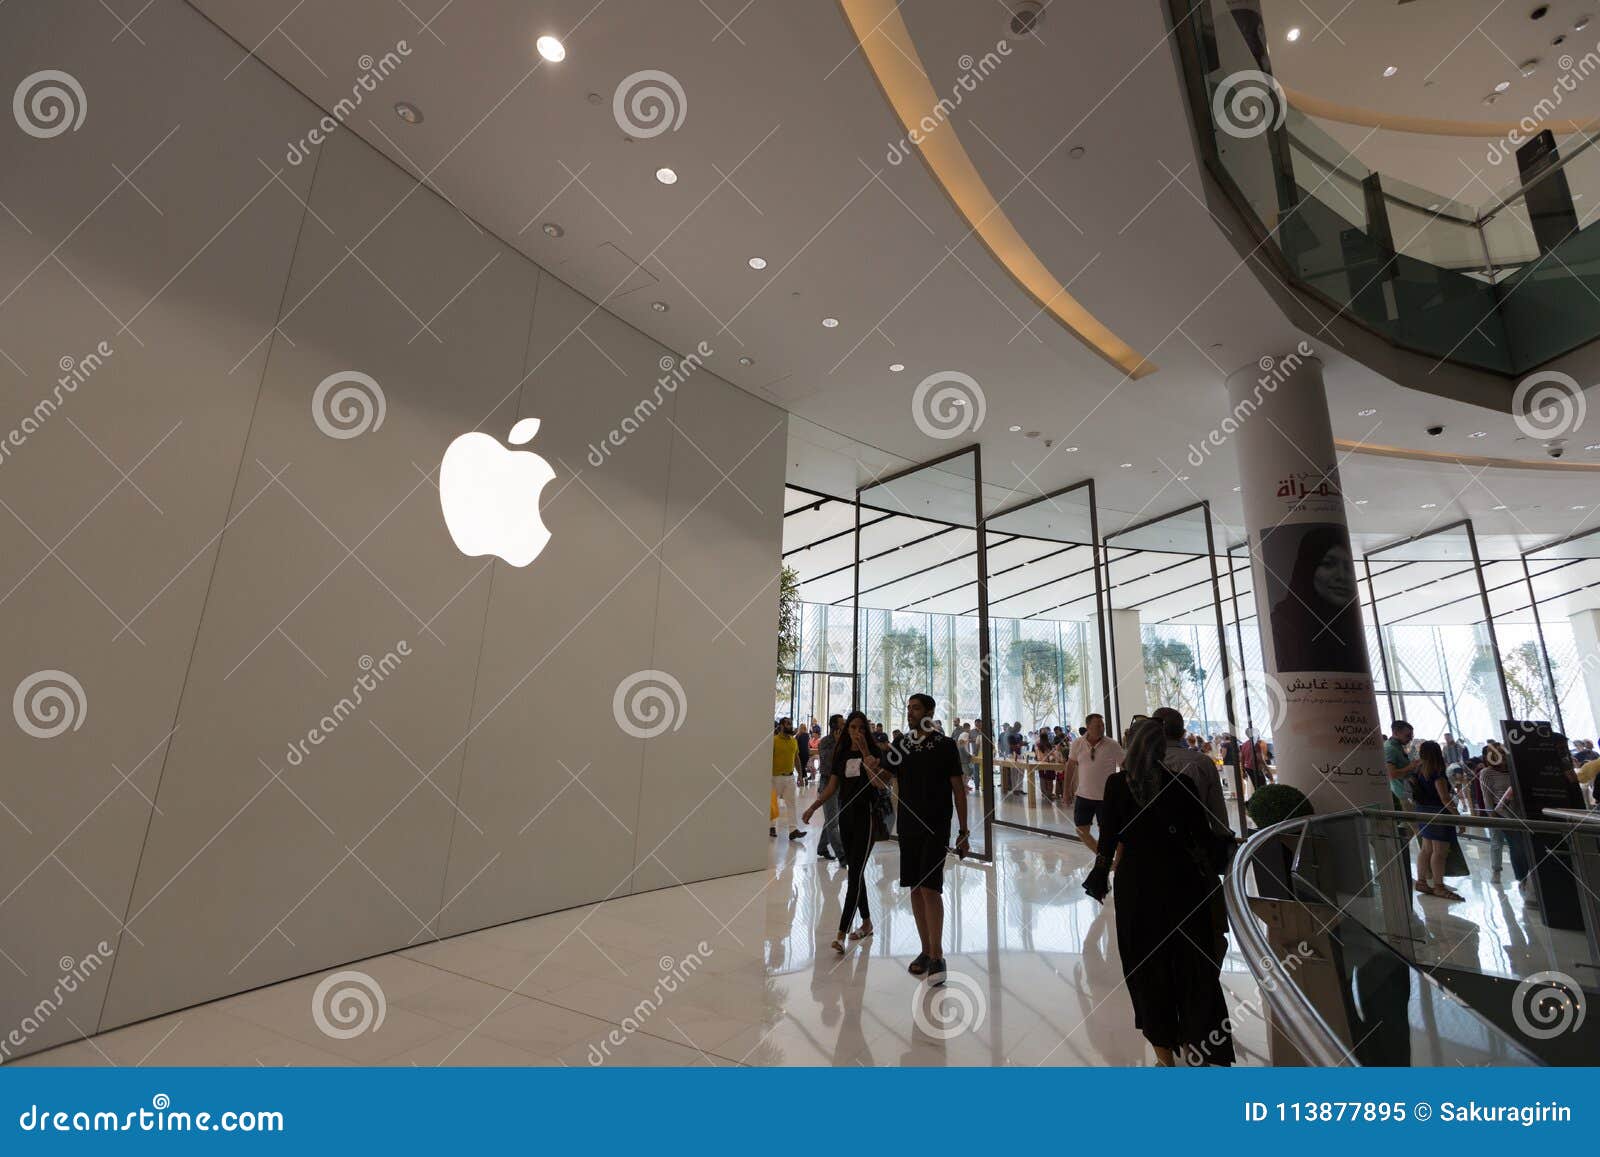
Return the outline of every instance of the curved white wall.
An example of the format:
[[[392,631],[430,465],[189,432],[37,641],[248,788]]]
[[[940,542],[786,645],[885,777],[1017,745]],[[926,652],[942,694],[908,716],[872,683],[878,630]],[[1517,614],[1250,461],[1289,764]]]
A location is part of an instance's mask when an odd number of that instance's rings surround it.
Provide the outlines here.
[[[766,744],[782,513],[784,414],[700,369],[599,468],[587,453],[654,391],[666,350],[532,265],[343,129],[296,167],[282,158],[323,114],[183,3],[160,0],[139,20],[136,45],[92,2],[15,2],[0,9],[0,59],[6,91],[41,68],[72,73],[88,100],[83,127],[46,140],[0,126],[0,440],[57,392],[58,363],[107,343],[113,352],[0,458],[0,692],[52,668],[70,673],[84,689],[80,727],[40,739],[6,718],[0,736],[0,1057],[438,936],[648,888],[760,867],[765,862]],[[526,569],[460,555],[439,515],[436,466],[454,436],[477,427],[499,438],[526,416],[543,419],[533,445],[556,469],[543,506],[552,544]],[[612,693],[633,672],[668,671],[685,689],[681,728],[644,741],[618,727]],[[330,373],[368,373],[386,400],[383,424],[351,439],[328,437],[313,419],[312,392]],[[304,755],[288,753],[387,654],[388,673]],[[111,960],[62,994],[63,965],[97,957],[104,942]]]

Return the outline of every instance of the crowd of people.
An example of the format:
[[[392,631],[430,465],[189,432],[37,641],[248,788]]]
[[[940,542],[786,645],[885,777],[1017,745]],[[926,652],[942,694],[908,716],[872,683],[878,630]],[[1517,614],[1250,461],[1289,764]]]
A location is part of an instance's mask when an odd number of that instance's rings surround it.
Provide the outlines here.
[[[1400,809],[1439,815],[1496,816],[1504,818],[1522,816],[1506,747],[1495,739],[1484,740],[1475,754],[1470,743],[1445,732],[1440,740],[1417,741],[1414,727],[1406,720],[1394,720],[1385,744],[1384,758],[1396,804]],[[1460,848],[1459,825],[1441,821],[1418,825],[1418,857],[1413,887],[1420,894],[1458,903],[1465,898],[1447,883],[1445,877],[1466,875],[1467,865]],[[1489,828],[1491,881],[1501,882],[1507,852],[1516,882],[1523,883],[1532,868],[1526,842],[1512,830]],[[1600,754],[1591,740],[1579,740],[1570,745],[1571,775],[1593,807],[1600,807]]]
[[[1218,761],[1230,737],[1203,740],[1187,731],[1182,713],[1167,706],[1135,719],[1120,740],[1107,735],[1104,717],[1090,713],[1076,732],[1044,727],[1030,736],[1015,725],[1003,725],[991,739],[986,720],[954,721],[948,734],[931,696],[918,693],[907,699],[905,727],[888,730],[859,711],[800,726],[785,716],[774,727],[771,837],[779,836],[778,817],[787,806],[790,840],[803,840],[817,812],[823,813],[816,855],[845,865],[844,897],[829,945],[839,955],[875,934],[864,875],[876,841],[893,833],[899,846],[899,883],[908,893],[921,945],[907,972],[930,986],[945,983],[943,884],[947,853],[969,854],[968,796],[979,789],[986,743],[993,757],[1013,754],[1053,766],[1048,795],[1070,804],[1077,833],[1096,859],[1083,887],[1098,902],[1116,889],[1115,919],[1123,972],[1136,1020],[1161,1065],[1228,1065],[1234,1058],[1228,1010],[1220,979],[1228,932],[1220,879],[1236,840],[1227,820]],[[797,811],[798,789],[815,777],[816,797],[803,812]],[[1259,770],[1268,767],[1269,749],[1247,741]]]

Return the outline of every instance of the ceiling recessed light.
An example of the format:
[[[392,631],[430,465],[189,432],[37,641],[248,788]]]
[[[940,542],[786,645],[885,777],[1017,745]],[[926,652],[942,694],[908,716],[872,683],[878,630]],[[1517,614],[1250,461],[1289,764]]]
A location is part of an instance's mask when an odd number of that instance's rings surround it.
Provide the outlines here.
[[[1586,15],[1579,18],[1573,25],[1575,31],[1581,31],[1589,25],[1591,18]]]
[[[821,323],[824,328],[835,328],[840,324],[837,318],[829,316],[823,318]]]
[[[1020,432],[1023,428],[1019,425],[1012,425],[1008,428],[1011,433]]]
[[[1469,437],[1474,438],[1482,438],[1488,436],[1488,432],[1479,430],[1480,431],[1474,431],[1469,434]]]
[[[764,270],[767,266],[767,260],[761,257],[757,256],[748,259],[748,263],[749,267],[755,270]]]
[[[1085,155],[1086,151],[1084,146],[1079,145],[1070,147],[1068,153],[1069,158],[1075,160],[1080,159]]]
[[[1064,447],[1065,452],[1079,452],[1079,447],[1075,445]]]
[[[541,227],[543,233],[547,236],[553,238],[559,238],[564,236],[565,230],[561,225],[553,222],[546,222]]]
[[[1425,503],[1421,505],[1420,509],[1433,509],[1437,508],[1438,503]]]
[[[1353,500],[1355,504],[1359,505],[1363,505],[1367,503],[1369,499],[1363,498]]]
[[[1437,212],[1441,207],[1441,203],[1436,202],[1428,205],[1428,212]]]
[[[657,181],[665,185],[671,185],[677,182],[677,175],[674,170],[669,167],[662,167],[657,170],[655,174]]]
[[[1502,93],[1508,90],[1511,85],[1511,81],[1503,80],[1493,86],[1494,93]]]
[[[1190,480],[1190,476],[1186,475],[1181,475],[1176,479],[1181,482],[1186,482]]]
[[[1486,106],[1495,104],[1499,98],[1499,94],[1491,92],[1483,98],[1482,103]]]
[[[1376,414],[1378,410],[1371,408],[1358,411],[1358,416],[1365,417],[1369,417]]]
[[[1492,510],[1497,511],[1503,511],[1508,508],[1504,505],[1496,505],[1492,507]]]
[[[952,399],[953,404],[957,406],[963,406],[967,405],[967,399],[959,396]]]
[[[1397,74],[1398,70],[1398,66],[1390,65],[1384,68],[1382,75],[1385,78],[1390,78]]]
[[[1290,27],[1286,33],[1286,40],[1292,43],[1298,41],[1301,35],[1301,29],[1298,27]]]
[[[742,356],[738,359],[738,363],[742,366],[748,367],[754,365],[754,359],[748,356]]]
[[[1523,77],[1530,77],[1535,74],[1540,63],[1539,58],[1529,58],[1523,62],[1518,66],[1520,72]]]
[[[1233,492],[1240,492],[1242,487],[1235,485],[1237,486],[1232,487]]]
[[[655,312],[664,313],[668,311],[669,307],[667,303],[659,301],[651,301],[651,307]]]
[[[1574,511],[1578,511],[1587,509],[1587,505],[1575,504],[1568,508]]]
[[[896,362],[889,365],[889,371],[895,373],[904,372],[905,366],[903,363]]]
[[[410,102],[400,101],[393,106],[396,114],[401,120],[408,124],[414,125],[422,123],[424,117],[420,109]]]
[[[1120,464],[1120,468],[1131,468],[1134,464],[1131,462],[1124,462]]]
[[[539,54],[544,60],[554,63],[558,63],[565,59],[566,52],[564,45],[557,37],[549,35],[542,35],[536,39],[536,48]]]
[[[1600,443],[1596,443],[1592,444],[1588,444],[1583,448],[1587,451],[1600,451]]]

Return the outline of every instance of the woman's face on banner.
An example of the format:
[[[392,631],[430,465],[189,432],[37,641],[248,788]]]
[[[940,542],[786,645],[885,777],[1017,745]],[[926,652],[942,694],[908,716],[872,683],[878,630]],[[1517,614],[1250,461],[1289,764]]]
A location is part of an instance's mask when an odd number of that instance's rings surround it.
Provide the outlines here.
[[[1325,553],[1314,571],[1313,582],[1315,593],[1324,601],[1343,607],[1356,600],[1356,581],[1352,558],[1348,549],[1342,546],[1333,546]]]

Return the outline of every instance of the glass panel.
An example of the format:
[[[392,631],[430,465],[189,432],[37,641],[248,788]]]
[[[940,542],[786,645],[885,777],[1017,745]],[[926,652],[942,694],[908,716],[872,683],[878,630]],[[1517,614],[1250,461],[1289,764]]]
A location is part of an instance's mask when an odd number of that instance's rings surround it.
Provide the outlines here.
[[[934,697],[936,726],[953,738],[981,712],[981,669],[978,652],[978,521],[975,453],[964,453],[863,488],[858,496],[863,508],[859,615],[861,707],[892,739],[907,730],[907,700],[915,693]],[[987,853],[982,799],[973,780],[967,799],[971,849]],[[891,515],[866,528],[867,509]]]

